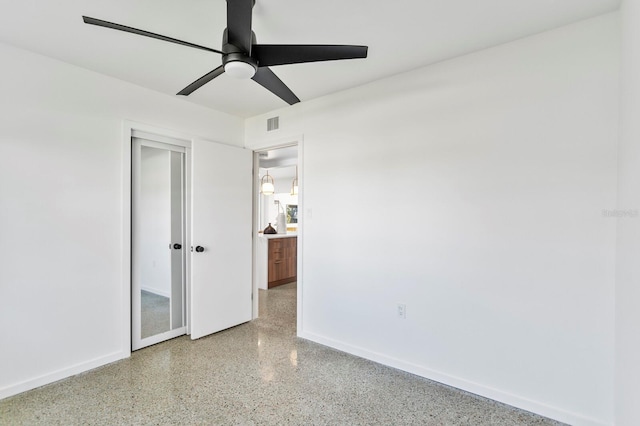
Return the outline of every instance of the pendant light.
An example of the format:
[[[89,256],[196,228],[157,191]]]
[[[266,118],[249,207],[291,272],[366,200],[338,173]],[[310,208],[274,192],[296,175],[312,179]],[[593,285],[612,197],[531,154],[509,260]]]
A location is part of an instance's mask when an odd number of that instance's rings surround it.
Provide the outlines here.
[[[264,195],[270,195],[274,194],[275,190],[275,185],[274,187],[275,182],[272,176],[269,175],[267,169],[266,175],[262,177],[261,182],[260,192]]]
[[[297,164],[296,166],[296,172],[295,177],[292,182],[291,192],[289,193],[292,195],[298,195],[298,177]]]

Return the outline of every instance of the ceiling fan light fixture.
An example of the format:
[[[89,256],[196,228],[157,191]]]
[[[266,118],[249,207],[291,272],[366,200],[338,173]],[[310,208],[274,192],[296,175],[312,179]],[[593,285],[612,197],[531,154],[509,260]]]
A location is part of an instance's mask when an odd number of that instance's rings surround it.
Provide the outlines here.
[[[256,72],[256,68],[251,64],[246,62],[240,61],[230,61],[225,64],[224,67],[225,72],[231,76],[238,79],[249,79],[253,77]]]

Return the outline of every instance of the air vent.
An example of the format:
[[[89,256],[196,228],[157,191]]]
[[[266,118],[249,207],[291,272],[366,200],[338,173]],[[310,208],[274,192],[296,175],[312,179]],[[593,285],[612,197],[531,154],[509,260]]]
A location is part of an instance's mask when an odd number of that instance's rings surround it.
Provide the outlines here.
[[[267,120],[267,132],[277,130],[279,129],[279,117],[272,117]]]

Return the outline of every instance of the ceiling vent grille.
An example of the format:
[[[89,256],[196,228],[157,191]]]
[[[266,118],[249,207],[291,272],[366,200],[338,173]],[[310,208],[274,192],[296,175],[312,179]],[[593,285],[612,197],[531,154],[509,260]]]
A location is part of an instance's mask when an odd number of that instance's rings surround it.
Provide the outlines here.
[[[279,128],[279,117],[272,117],[267,120],[267,130],[268,132],[272,131],[280,129]]]

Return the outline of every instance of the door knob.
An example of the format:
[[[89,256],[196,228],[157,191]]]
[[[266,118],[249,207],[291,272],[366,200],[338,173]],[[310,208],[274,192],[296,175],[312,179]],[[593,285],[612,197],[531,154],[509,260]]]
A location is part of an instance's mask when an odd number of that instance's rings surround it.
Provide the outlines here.
[[[173,245],[173,249],[174,249],[178,250],[182,248],[182,245],[178,243],[174,244]]]
[[[203,252],[205,251],[204,247],[200,246],[196,246],[195,251],[199,253]]]

